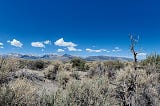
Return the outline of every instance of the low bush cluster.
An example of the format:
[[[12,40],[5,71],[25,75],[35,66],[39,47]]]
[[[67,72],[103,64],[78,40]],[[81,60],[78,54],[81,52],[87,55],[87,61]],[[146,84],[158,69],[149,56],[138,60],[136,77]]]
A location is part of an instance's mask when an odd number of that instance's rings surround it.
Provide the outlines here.
[[[26,67],[29,69],[36,70],[42,70],[46,68],[46,66],[47,68],[50,63],[49,61],[41,60],[29,60],[25,62],[28,62],[26,63]]]
[[[73,68],[77,68],[77,71],[85,71],[85,64],[86,62],[84,60],[77,58],[73,59],[72,59],[70,63],[71,63]]]

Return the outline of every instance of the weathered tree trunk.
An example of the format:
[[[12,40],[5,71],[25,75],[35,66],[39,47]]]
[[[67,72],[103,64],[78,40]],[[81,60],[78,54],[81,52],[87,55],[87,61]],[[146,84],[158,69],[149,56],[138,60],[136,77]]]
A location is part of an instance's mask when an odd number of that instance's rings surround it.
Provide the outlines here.
[[[136,71],[137,69],[137,54],[138,53],[134,52],[134,67]]]
[[[137,61],[138,63],[137,54],[138,54],[135,49],[136,43],[139,41],[137,40],[131,35],[130,37],[131,43],[131,48],[130,48],[132,55],[133,53],[134,63],[134,69],[137,70]]]

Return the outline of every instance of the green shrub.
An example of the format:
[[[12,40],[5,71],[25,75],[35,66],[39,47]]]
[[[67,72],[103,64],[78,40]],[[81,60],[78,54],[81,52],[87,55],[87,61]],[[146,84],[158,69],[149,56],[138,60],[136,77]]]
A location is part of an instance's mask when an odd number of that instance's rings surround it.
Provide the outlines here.
[[[5,84],[6,85],[1,86],[0,89],[0,105],[3,106],[7,106],[8,104],[8,106],[12,104],[15,93],[14,92],[10,87],[9,89],[9,86]]]
[[[28,69],[37,70],[42,70],[47,67],[50,63],[49,61],[41,60],[31,60],[27,61],[27,67]]]
[[[58,73],[62,71],[64,71],[64,67],[62,62],[57,61],[53,61],[52,64],[50,64],[46,69],[45,67],[44,74],[45,78],[52,79],[50,80],[55,80],[57,76]]]
[[[49,65],[45,70],[44,74],[45,78],[52,79],[50,80],[55,80],[56,78],[56,76],[58,72],[58,67],[60,66],[56,65]]]
[[[74,71],[74,72],[70,74],[70,76],[77,80],[80,80],[80,76],[79,73]]]
[[[160,55],[158,54],[152,54],[148,56],[147,57],[146,59],[141,61],[140,65],[143,66],[147,67],[146,68],[150,66],[155,66],[152,68],[154,68],[159,71],[160,69]]]
[[[126,68],[123,70],[117,71],[116,76],[116,78],[114,82],[116,86],[115,93],[116,93],[116,97],[119,102],[119,104],[122,104],[126,106],[133,104],[136,106],[155,106],[160,105],[159,103],[160,103],[158,95],[158,91],[157,87],[159,86],[158,81],[158,74],[156,73],[148,75],[147,75],[146,71],[141,69],[142,70],[135,70],[131,68]]]
[[[112,100],[111,102],[109,96],[110,92],[109,87],[109,82],[107,76],[100,77],[98,77],[92,80],[89,79],[85,81],[76,80],[72,81],[67,84],[65,89],[59,89],[55,94],[51,96],[43,97],[43,104],[47,104],[51,106],[111,106],[111,104],[114,104]],[[64,74],[63,75],[64,77]]]
[[[91,78],[94,76],[101,76],[105,74],[106,72],[106,67],[105,67],[103,62],[93,62],[95,63],[91,63],[93,64],[91,65],[89,70],[87,72],[87,76]]]
[[[73,68],[77,68],[77,71],[85,71],[85,63],[87,63],[83,60],[78,58],[73,59],[71,60],[72,66]]]
[[[102,78],[98,78],[91,80],[93,81],[89,80],[84,82],[76,81],[72,82],[69,84],[68,85],[66,89],[67,90],[66,97],[67,104],[70,106],[105,106],[108,101],[107,102],[108,97],[108,81],[107,77],[100,77]]]
[[[71,65],[68,61],[68,63],[65,63],[64,66],[64,71],[72,71],[72,63]]]
[[[0,84],[5,83],[7,83],[9,80],[9,76],[11,72],[14,72],[19,70],[20,69],[19,65],[20,67],[20,63],[19,59],[13,58],[0,58]]]
[[[123,68],[124,68],[125,64],[119,61],[107,61],[103,63],[105,64],[104,65],[110,70],[119,70]]]
[[[115,78],[115,74],[117,70],[123,69],[125,67],[125,63],[120,61],[108,61],[104,62],[104,64],[105,68],[106,66],[106,70],[108,74],[108,76],[110,79],[114,79]]]
[[[67,85],[68,81],[69,83],[70,77],[67,73],[63,72],[59,72],[57,75],[57,80],[62,88],[65,89]]]
[[[37,89],[28,81],[24,79],[17,79],[16,81],[9,85],[10,84],[5,84],[0,86],[0,105],[3,106],[20,106],[25,105],[23,106],[37,105],[35,104],[39,103],[39,98],[37,94],[36,93]]]
[[[87,73],[87,76],[91,78],[96,75],[97,75],[97,73],[95,69],[96,68],[91,67]]]
[[[19,69],[20,69],[19,65],[20,67],[20,63],[19,59],[13,58],[1,58],[0,61],[0,71],[6,71],[10,72],[17,71]]]

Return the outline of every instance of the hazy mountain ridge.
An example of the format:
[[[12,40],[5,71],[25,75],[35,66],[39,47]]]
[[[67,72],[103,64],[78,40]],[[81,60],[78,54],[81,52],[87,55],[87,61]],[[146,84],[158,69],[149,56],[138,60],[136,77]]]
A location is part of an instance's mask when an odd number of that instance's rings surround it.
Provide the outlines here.
[[[15,53],[12,53],[8,54],[0,55],[0,57],[9,58],[11,57],[14,58],[30,59],[34,59],[32,60],[37,59],[51,60],[55,60],[68,61],[75,58],[79,58],[83,59],[87,61],[100,61],[115,60],[129,61],[133,61],[132,60],[131,58],[123,57],[106,56],[94,56],[80,57],[67,54],[62,55],[52,54],[46,54],[41,56],[35,55],[19,54]]]
[[[100,61],[113,60],[117,60],[128,61],[132,61],[132,59],[131,58],[121,57],[105,56],[89,56],[85,58],[85,60],[90,61]]]

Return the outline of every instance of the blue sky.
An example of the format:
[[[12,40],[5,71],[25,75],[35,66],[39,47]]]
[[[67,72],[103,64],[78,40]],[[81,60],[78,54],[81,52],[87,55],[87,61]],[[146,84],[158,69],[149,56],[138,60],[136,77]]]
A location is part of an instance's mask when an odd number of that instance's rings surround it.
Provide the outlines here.
[[[160,1],[152,0],[13,0],[1,0],[0,3],[0,54],[10,53],[12,52],[28,54],[38,54],[53,53],[62,54],[66,53],[80,56],[97,55],[124,56],[131,56],[129,49],[129,34],[140,35],[140,40],[138,45],[138,49],[141,53],[141,55],[148,54],[155,52],[160,53],[159,47],[160,33]],[[48,44],[43,43],[47,40],[49,40]],[[60,43],[55,44],[57,40]]]

